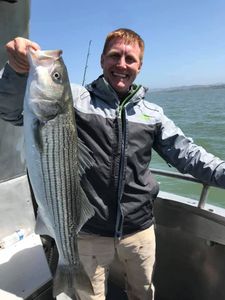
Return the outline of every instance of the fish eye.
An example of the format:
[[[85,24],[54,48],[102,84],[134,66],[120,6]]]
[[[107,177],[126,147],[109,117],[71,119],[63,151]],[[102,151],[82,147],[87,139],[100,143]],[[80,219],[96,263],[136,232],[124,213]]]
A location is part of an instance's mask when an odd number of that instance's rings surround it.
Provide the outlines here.
[[[61,74],[60,73],[56,71],[56,73],[55,71],[52,75],[53,80],[57,82],[59,82],[61,79]]]

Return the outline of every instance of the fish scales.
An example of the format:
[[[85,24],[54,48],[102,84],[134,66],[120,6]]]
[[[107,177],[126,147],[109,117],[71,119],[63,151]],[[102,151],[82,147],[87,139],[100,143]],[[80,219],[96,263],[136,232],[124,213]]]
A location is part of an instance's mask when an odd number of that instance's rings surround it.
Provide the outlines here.
[[[46,144],[46,149],[43,149],[42,160],[43,173],[48,174],[47,186],[46,187],[49,191],[48,195],[47,200],[50,204],[52,210],[55,215],[53,218],[57,218],[58,225],[58,231],[60,228],[64,228],[64,232],[57,231],[61,239],[63,235],[64,236],[68,236],[70,229],[71,224],[75,227],[73,216],[75,215],[76,211],[73,207],[74,202],[73,199],[75,194],[76,185],[78,185],[74,168],[70,168],[71,162],[76,161],[73,149],[74,149],[73,137],[70,134],[70,143],[66,142],[68,146],[66,148],[63,146],[68,138],[68,131],[64,127],[63,122],[65,118],[55,124],[51,120],[51,127],[46,129],[45,135],[50,138]],[[61,199],[61,203],[56,203],[51,200],[55,198]],[[67,223],[60,223],[63,219],[67,220]],[[51,165],[48,164],[51,162]],[[60,148],[64,147],[64,149]],[[54,204],[55,206],[51,206]]]
[[[53,214],[54,223],[56,227],[55,230],[55,238],[63,248],[59,249],[63,256],[67,258],[68,264],[78,264],[78,260],[75,248],[75,241],[70,239],[71,231],[71,224],[75,225],[73,216],[75,215],[76,211],[71,207],[74,202],[72,196],[75,195],[75,172],[74,168],[68,168],[72,164],[69,162],[75,161],[74,152],[70,146],[65,148],[69,150],[66,152],[61,149],[64,144],[64,138],[66,138],[65,134],[69,132],[64,129],[61,121],[56,122],[50,121],[49,124],[42,128],[44,137],[46,135],[46,143],[43,144],[43,148],[41,156],[42,168],[45,175],[45,182],[46,199],[49,207]],[[55,202],[54,199],[61,199],[61,202]],[[72,138],[70,140],[69,146],[72,145]],[[71,171],[65,176],[67,170]],[[68,181],[72,179],[72,183]]]
[[[79,140],[77,136],[73,105],[72,95],[65,65],[58,51],[35,51],[29,50],[30,70],[24,104],[24,117],[26,160],[31,183],[38,206],[38,212],[36,230],[37,234],[47,234],[54,238],[59,252],[59,262],[53,282],[53,295],[57,296],[61,291],[73,296],[75,286],[93,291],[90,282],[79,259],[77,240],[77,234],[85,222],[94,214],[94,210],[85,195],[80,185],[80,176],[85,168],[91,166],[92,158],[89,151]]]

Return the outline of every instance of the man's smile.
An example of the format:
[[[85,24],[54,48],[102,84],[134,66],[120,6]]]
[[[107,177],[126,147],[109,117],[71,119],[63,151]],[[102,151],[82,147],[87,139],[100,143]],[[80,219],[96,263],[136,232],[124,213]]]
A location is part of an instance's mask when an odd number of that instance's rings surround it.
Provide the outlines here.
[[[129,76],[127,75],[122,73],[112,72],[112,75],[116,77],[125,78]]]

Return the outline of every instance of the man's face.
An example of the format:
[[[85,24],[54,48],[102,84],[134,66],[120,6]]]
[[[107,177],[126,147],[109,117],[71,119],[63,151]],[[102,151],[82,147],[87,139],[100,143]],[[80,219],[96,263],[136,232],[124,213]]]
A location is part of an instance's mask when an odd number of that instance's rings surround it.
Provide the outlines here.
[[[142,64],[140,58],[141,51],[139,46],[137,42],[134,44],[125,44],[122,38],[116,38],[111,40],[106,50],[105,54],[102,54],[101,59],[101,64],[103,72],[105,78],[114,89],[120,97],[125,96],[140,70]]]

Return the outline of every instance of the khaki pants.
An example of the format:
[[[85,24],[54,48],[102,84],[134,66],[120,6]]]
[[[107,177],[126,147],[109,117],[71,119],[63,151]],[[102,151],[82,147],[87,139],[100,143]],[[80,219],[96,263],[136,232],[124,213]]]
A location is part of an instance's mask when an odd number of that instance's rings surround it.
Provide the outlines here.
[[[110,266],[116,255],[122,264],[126,286],[126,290],[129,300],[149,300],[153,299],[153,287],[151,282],[153,269],[155,258],[155,235],[153,225],[152,227],[134,234],[124,236],[120,241],[110,237],[105,237],[89,234],[82,234],[79,238],[78,243],[80,259],[83,264],[92,284],[94,293],[93,295],[88,294],[83,290],[77,290],[77,297],[81,300],[105,300],[107,292],[107,282]]]

